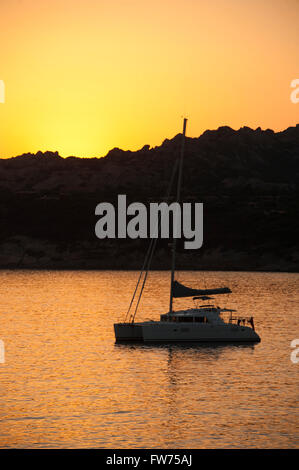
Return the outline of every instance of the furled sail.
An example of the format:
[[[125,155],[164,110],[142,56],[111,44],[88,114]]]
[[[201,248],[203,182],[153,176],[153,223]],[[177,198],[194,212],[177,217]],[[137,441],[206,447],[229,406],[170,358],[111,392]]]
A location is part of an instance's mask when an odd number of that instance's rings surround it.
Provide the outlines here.
[[[177,298],[180,297],[188,297],[200,295],[211,295],[222,294],[231,293],[231,290],[227,287],[212,289],[195,289],[187,287],[177,281],[174,281],[173,286],[173,297]]]

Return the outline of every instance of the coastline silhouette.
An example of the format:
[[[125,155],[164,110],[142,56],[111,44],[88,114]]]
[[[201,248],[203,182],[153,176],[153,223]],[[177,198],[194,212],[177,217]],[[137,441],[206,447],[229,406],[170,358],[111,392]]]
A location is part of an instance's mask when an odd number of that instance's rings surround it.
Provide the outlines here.
[[[111,269],[139,269],[148,240],[98,240],[94,233],[95,218],[94,209],[99,202],[114,202],[119,194],[126,194],[129,201],[139,201],[147,204],[151,201],[159,201],[165,192],[170,170],[178,153],[180,138],[179,134],[172,139],[165,139],[162,145],[151,148],[147,144],[137,151],[124,151],[115,147],[103,158],[60,157],[58,153],[50,151],[24,154],[16,157],[0,160],[0,210],[1,218],[0,243],[0,268]],[[198,138],[186,137],[185,161],[182,195],[183,201],[196,201],[204,203],[204,243],[201,249],[191,254],[179,248],[178,269],[199,269],[299,271],[299,252],[297,247],[299,235],[298,209],[299,193],[299,124],[280,132],[243,127],[237,131],[225,126],[213,131],[207,130]],[[153,269],[168,269],[169,240],[159,240],[156,259]]]

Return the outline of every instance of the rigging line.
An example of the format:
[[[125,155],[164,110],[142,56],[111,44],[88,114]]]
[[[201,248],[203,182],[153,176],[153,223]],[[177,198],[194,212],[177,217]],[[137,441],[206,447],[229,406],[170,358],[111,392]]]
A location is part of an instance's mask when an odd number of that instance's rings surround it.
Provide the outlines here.
[[[136,306],[134,314],[132,319],[132,323],[133,323],[135,319],[142,294],[150,268],[153,257],[155,250],[158,238],[158,237],[152,239],[153,243],[146,270],[141,288]],[[175,175],[177,170],[179,160],[177,158],[173,167],[171,178],[168,188],[166,199],[169,199],[170,197],[171,190]],[[160,229],[162,218],[162,213],[161,216],[158,220],[156,226],[158,226],[157,234],[158,234]]]
[[[148,274],[150,267],[156,244],[157,240],[157,239],[158,238],[154,239],[153,249],[152,250],[148,265],[144,278],[143,282],[139,296],[136,306],[134,314],[132,319],[132,323],[134,323],[135,317],[137,313],[138,308],[142,295],[145,285]]]
[[[151,252],[153,249],[155,239],[153,238],[152,238],[149,245],[141,270],[139,276],[129,307],[126,315],[125,320],[126,321],[134,301],[139,285],[140,282],[145,270],[145,268],[151,255]],[[167,197],[169,196],[171,189],[172,182],[173,178],[172,179],[168,188],[168,192]],[[174,165],[173,174],[173,176],[176,170],[176,165]],[[159,231],[159,227],[158,225],[158,229]],[[134,315],[135,316],[136,312]]]
[[[153,240],[152,238],[148,249],[146,255],[142,268],[140,272],[138,280],[132,297],[128,310],[126,314],[125,321],[126,323],[127,318],[132,306],[134,300],[142,277],[149,257],[153,242],[154,238]]]
[[[148,248],[144,262],[142,266],[136,286],[126,315],[125,320],[126,321],[133,304],[138,288],[142,278],[143,274],[145,274],[145,278],[143,282],[137,305],[138,308],[140,299],[145,283],[147,276],[147,271],[149,270],[156,244],[157,238],[152,238]],[[170,197],[171,189],[178,164],[178,160],[177,158],[173,167],[170,183],[169,183],[166,197],[167,199]],[[158,229],[158,234],[159,232],[160,224],[160,220],[157,221]],[[133,322],[137,312],[135,308],[135,312],[133,316]],[[146,265],[148,266],[145,273],[144,273]]]
[[[148,275],[148,274],[157,242],[158,238],[152,239],[153,241],[152,247],[149,257],[147,267],[143,281],[143,282],[135,310],[132,320],[133,323],[135,319],[135,318],[142,295]],[[169,199],[174,178],[177,168],[178,164],[178,160],[176,160],[173,170],[171,180],[168,189],[168,193],[166,197],[168,199]],[[161,216],[157,222],[158,228],[158,234],[160,227],[161,223],[162,215]]]

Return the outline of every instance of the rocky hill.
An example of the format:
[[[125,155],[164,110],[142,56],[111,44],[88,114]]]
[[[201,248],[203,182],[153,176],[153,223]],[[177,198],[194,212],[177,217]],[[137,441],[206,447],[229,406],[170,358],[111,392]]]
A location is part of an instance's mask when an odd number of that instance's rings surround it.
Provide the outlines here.
[[[117,194],[127,194],[129,201],[149,202],[161,200],[166,193],[174,163],[179,153],[181,134],[164,141],[161,146],[151,148],[147,145],[135,152],[115,148],[102,158],[61,158],[57,152],[38,152],[34,154],[25,154],[9,159],[0,159],[0,267],[61,268],[140,268],[148,240],[99,240],[95,237],[94,228],[97,218],[94,214],[95,206],[100,202],[116,200]],[[182,194],[184,201],[204,202],[204,246],[196,252],[181,250],[178,260],[179,267],[187,269],[233,269],[298,271],[299,265],[299,196],[299,125],[277,133],[270,130],[252,129],[244,127],[236,131],[228,127],[222,127],[214,131],[207,131],[197,138],[186,138]],[[169,265],[169,243],[162,239],[158,244],[154,267],[167,269]]]

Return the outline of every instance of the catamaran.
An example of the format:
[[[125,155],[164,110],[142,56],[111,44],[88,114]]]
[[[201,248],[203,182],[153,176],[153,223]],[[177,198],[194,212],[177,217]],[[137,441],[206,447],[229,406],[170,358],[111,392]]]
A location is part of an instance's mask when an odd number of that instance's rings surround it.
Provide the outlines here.
[[[236,316],[236,310],[219,307],[207,302],[215,299],[211,296],[230,294],[231,290],[227,287],[204,289],[196,289],[188,287],[175,280],[176,238],[173,239],[172,248],[172,260],[170,282],[170,295],[169,312],[160,315],[160,320],[153,320],[137,322],[135,320],[143,290],[146,282],[157,240],[155,237],[151,242],[142,268],[124,321],[114,324],[116,342],[127,342],[131,341],[149,343],[173,343],[194,342],[198,343],[205,342],[213,343],[224,342],[259,342],[260,338],[255,329],[253,317]],[[184,149],[187,119],[185,117],[184,121],[180,156],[174,166],[172,179],[167,196],[168,200],[174,176],[178,170],[178,177],[176,197],[176,201],[180,202],[180,197]],[[173,298],[188,298],[192,297],[195,303],[195,308],[173,311]],[[135,313],[131,313],[135,301]],[[225,319],[228,312],[230,317]]]

